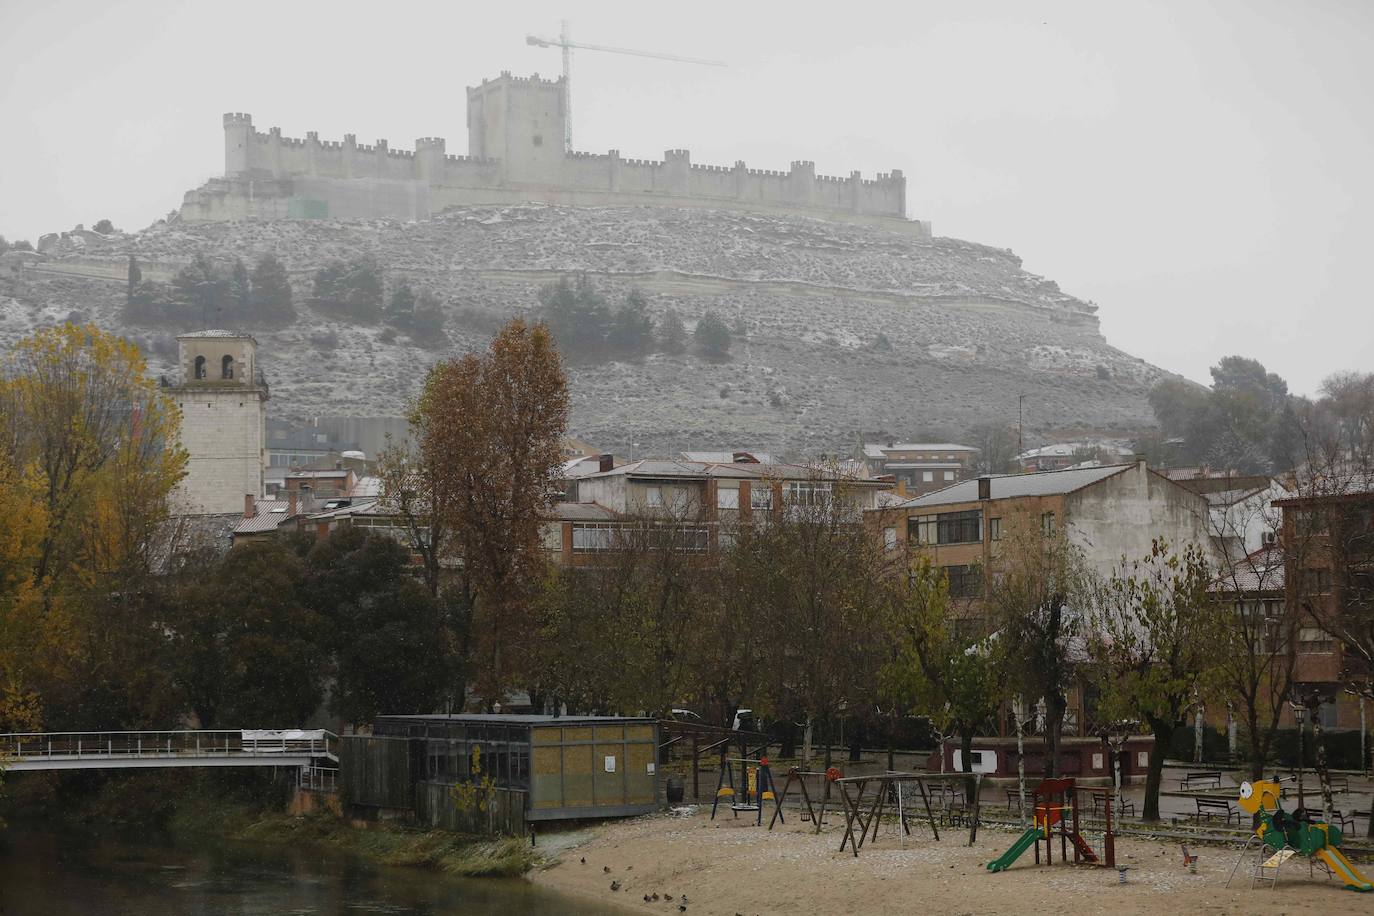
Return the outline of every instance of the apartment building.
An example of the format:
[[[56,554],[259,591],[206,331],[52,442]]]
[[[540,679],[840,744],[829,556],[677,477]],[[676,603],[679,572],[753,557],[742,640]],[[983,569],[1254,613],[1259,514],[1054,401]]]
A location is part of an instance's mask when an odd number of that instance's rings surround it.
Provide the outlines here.
[[[886,443],[864,443],[861,448],[861,458],[869,477],[890,476],[909,493],[918,495],[945,488],[968,478],[971,474],[979,449],[969,446],[951,443],[900,443],[890,441]]]

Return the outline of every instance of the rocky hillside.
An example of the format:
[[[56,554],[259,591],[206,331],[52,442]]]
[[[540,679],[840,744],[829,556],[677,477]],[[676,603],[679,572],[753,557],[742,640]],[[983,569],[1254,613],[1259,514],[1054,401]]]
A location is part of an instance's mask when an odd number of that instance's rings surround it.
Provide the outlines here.
[[[1027,429],[1128,434],[1152,421],[1145,394],[1161,371],[1108,345],[1099,332],[1094,306],[1064,294],[1055,283],[1025,272],[1012,252],[951,239],[922,240],[894,231],[811,219],[670,208],[583,208],[525,205],[458,208],[428,222],[283,221],[250,223],[160,223],[138,234],[105,237],[74,233],[45,247],[43,262],[0,279],[0,342],[8,343],[38,325],[78,315],[141,340],[158,372],[170,369],[175,331],[199,328],[200,315],[189,316],[184,329],[131,325],[122,316],[124,264],[133,253],[147,278],[167,278],[200,251],[220,260],[273,253],[286,262],[296,288],[298,320],[286,329],[253,329],[272,388],[271,411],[280,417],[397,415],[414,392],[427,365],[447,354],[481,346],[504,317],[535,311],[538,288],[569,272],[586,271],[614,303],[633,287],[643,292],[655,317],[672,307],[691,325],[709,310],[746,331],[724,363],[654,353],[641,361],[572,366],[573,434],[609,449],[665,452],[690,447],[754,447],[796,454],[850,449],[860,430],[887,429],[899,435],[940,428],[952,434],[988,419],[1015,423],[1017,395],[1025,394]],[[419,345],[381,326],[352,325],[314,314],[306,304],[312,272],[329,259],[373,255],[392,284],[402,278],[437,295],[446,309],[447,339]]]

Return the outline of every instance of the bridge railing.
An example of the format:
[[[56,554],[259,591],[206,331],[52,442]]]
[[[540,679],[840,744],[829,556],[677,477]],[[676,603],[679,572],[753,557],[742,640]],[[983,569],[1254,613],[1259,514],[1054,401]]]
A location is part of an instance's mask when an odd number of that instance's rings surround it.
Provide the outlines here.
[[[68,759],[127,757],[203,757],[291,755],[335,758],[337,735],[327,732],[298,736],[251,734],[246,738],[243,730],[179,730],[161,731],[60,732],[0,734],[0,760],[59,758]]]
[[[338,769],[331,767],[306,766],[301,768],[298,783],[301,788],[330,793],[336,793],[338,788]]]

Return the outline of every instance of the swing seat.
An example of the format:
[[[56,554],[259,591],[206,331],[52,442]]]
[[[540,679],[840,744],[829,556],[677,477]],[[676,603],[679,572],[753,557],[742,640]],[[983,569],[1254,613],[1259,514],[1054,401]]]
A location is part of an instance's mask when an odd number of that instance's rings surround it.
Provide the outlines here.
[[[718,789],[717,797],[733,797],[735,794],[735,790],[730,787],[722,787]]]
[[[762,800],[767,801],[771,800],[775,800],[775,796],[773,792],[765,790],[762,794]]]
[[[732,811],[738,812],[743,811],[759,811],[759,805],[747,804],[735,804],[731,806]]]

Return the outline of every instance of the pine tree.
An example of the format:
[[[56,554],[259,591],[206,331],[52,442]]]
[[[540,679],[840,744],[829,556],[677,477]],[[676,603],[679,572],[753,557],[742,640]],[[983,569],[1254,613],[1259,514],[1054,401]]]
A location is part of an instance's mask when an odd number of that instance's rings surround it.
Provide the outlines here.
[[[642,293],[637,289],[631,291],[615,313],[608,336],[608,343],[615,354],[630,357],[641,357],[653,346],[653,323],[646,311],[646,302]]]
[[[251,278],[252,311],[259,322],[270,323],[288,323],[294,319],[295,315],[292,305],[292,291],[288,275],[282,262],[270,253],[259,258],[254,267]]]
[[[685,327],[678,313],[673,309],[668,309],[660,323],[659,330],[659,349],[665,353],[675,355],[683,353],[686,349],[687,335]]]
[[[249,271],[242,259],[236,258],[231,268],[226,289],[226,310],[230,318],[230,323],[237,325],[243,323],[252,318],[251,285]]]
[[[219,323],[226,301],[227,281],[204,253],[198,253],[190,264],[180,269],[173,279],[173,289],[176,300],[192,310],[194,317],[198,317],[204,326]]]
[[[134,299],[135,293],[142,281],[142,272],[135,257],[131,254],[128,259],[126,303],[132,303]],[[0,252],[3,252],[3,246],[0,246]],[[4,239],[0,239],[1,244]]]
[[[408,328],[414,315],[417,301],[417,297],[407,281],[402,280],[394,290],[388,302],[384,315],[384,320],[388,323],[403,329]]]
[[[694,339],[701,353],[709,359],[716,360],[728,359],[732,338],[730,330],[726,323],[713,312],[708,312],[698,321],[694,334]]]

